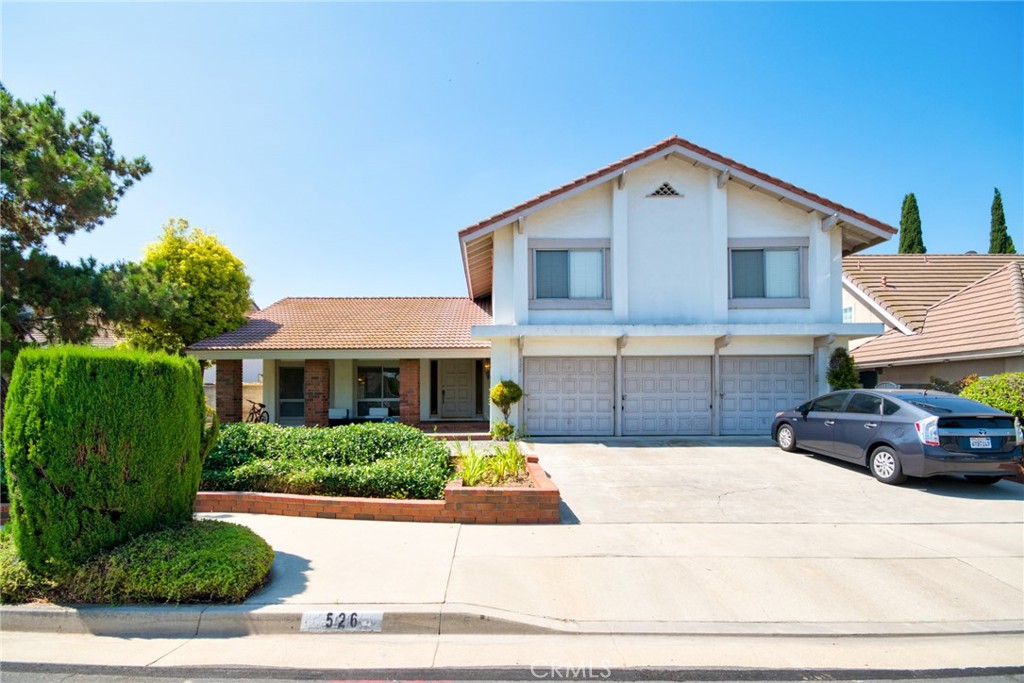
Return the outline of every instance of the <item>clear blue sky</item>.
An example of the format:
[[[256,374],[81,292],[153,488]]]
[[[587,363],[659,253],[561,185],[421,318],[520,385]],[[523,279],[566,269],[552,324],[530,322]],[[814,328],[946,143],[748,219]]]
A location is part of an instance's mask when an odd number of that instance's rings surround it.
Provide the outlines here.
[[[284,296],[465,295],[457,230],[675,133],[896,226],[904,193],[914,191],[921,207],[925,243],[931,253],[986,252],[993,186],[1001,189],[1012,237],[1024,252],[1024,9],[1022,3],[568,4],[215,4],[3,4],[2,82],[22,100],[53,92],[70,114],[89,108],[101,116],[122,155],[147,155],[155,171],[127,194],[116,217],[90,234],[77,235],[53,250],[65,258],[93,255],[101,262],[138,258],[168,217],[184,217],[219,236],[248,266],[256,302],[263,307]],[[895,252],[895,241],[874,251]]]

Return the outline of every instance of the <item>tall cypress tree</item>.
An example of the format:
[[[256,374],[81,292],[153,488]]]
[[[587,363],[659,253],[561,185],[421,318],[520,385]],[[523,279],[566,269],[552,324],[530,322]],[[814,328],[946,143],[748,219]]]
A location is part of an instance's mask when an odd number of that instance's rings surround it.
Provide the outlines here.
[[[899,254],[925,254],[927,250],[923,242],[921,223],[916,197],[912,192],[905,196],[903,201],[900,224]]]
[[[989,254],[1015,254],[1016,250],[1012,239],[1008,232],[1000,191],[995,187],[991,211],[990,245]]]

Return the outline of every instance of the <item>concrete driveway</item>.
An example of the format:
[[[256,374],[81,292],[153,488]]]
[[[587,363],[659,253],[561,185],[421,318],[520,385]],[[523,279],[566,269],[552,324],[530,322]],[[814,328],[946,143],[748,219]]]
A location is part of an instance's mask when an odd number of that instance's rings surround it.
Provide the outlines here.
[[[559,488],[564,502],[563,521],[587,524],[687,523],[788,524],[934,524],[1021,523],[1024,519],[1024,486],[1007,480],[991,486],[971,484],[961,477],[949,476],[910,480],[899,487],[878,483],[866,469],[820,456],[783,452],[767,437],[722,437],[718,438],[623,438],[598,442],[563,439],[542,439],[530,445]]]

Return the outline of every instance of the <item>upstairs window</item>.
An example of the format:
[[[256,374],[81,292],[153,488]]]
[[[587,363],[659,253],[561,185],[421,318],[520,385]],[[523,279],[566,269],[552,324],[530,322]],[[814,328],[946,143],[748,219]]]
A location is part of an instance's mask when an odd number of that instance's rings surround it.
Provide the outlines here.
[[[853,306],[848,306],[842,308],[842,323],[850,323],[854,322],[854,310]]]
[[[764,246],[757,245],[757,240],[730,240],[729,260],[730,280],[730,307],[735,308],[754,308],[809,307],[807,288],[807,248],[790,239],[766,240]]]
[[[610,307],[607,278],[608,254],[607,240],[578,240],[576,245],[569,244],[575,240],[536,240],[531,246],[532,260],[531,264],[532,274],[531,308],[603,308]]]
[[[566,298],[573,299],[597,299],[604,298],[604,260],[602,251],[594,250],[537,250],[536,255],[536,299]]]

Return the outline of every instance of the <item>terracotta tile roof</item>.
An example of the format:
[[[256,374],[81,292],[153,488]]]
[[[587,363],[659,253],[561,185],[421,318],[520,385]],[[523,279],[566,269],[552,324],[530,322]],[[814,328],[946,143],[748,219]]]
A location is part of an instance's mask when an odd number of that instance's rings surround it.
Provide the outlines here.
[[[493,216],[463,229],[459,233],[460,238],[465,238],[487,227],[507,220],[541,203],[577,188],[606,175],[613,174],[619,170],[644,159],[658,154],[676,146],[688,150],[732,169],[752,176],[766,183],[789,191],[799,196],[861,221],[890,234],[896,234],[897,229],[885,223],[818,195],[695,144],[678,136],[672,136],[656,144],[559,187],[549,191]]]
[[[1024,350],[1024,256],[1010,262],[933,305],[927,311],[917,334],[907,335],[895,329],[856,348],[853,353],[856,362],[860,365],[1008,349]]]
[[[848,256],[843,259],[843,274],[866,295],[912,330],[920,330],[929,309],[944,299],[1009,263],[1024,261],[1024,255],[959,254],[955,255],[903,255],[864,255]]]
[[[247,323],[238,329],[191,345],[191,350],[397,349],[443,348],[462,349],[490,347],[488,342],[470,339],[470,326],[492,323],[490,311],[470,299],[458,297],[383,298],[286,298],[262,310],[251,312]]]

